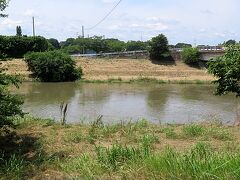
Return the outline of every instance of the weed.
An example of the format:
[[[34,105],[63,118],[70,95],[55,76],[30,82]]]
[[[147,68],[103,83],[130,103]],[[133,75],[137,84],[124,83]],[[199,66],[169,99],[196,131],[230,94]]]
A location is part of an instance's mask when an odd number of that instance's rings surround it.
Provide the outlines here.
[[[193,149],[184,153],[179,153],[170,148],[166,149],[163,153],[153,156],[146,160],[145,164],[152,173],[156,176],[160,177],[164,179],[196,179],[196,180],[200,179],[204,180],[205,179],[238,179],[240,174],[239,168],[240,162],[240,155],[230,155],[224,152],[220,153],[216,152],[215,153],[209,144],[198,143]]]
[[[1,164],[0,167],[0,175],[4,176],[8,176],[18,179],[23,176],[24,163],[24,159],[19,156],[15,154],[12,154],[8,160],[4,160],[4,156],[2,154],[2,157],[0,159]]]
[[[92,158],[89,155],[85,154],[79,157],[70,158],[68,159],[64,162],[60,163],[60,166],[63,171],[69,173],[79,173],[82,175],[78,178],[81,179],[94,179],[95,174],[97,174],[101,172],[101,166]]]
[[[178,136],[176,132],[175,132],[173,128],[165,128],[161,131],[165,133],[167,139],[176,139]]]
[[[224,129],[220,128],[212,128],[208,131],[208,135],[214,139],[219,140],[225,141],[230,140],[234,139],[233,138],[233,135],[228,131]]]
[[[204,127],[203,127],[200,125],[194,124],[190,124],[192,125],[187,125],[183,127],[183,131],[184,135],[185,135],[189,137],[194,137],[201,136],[205,131]]]
[[[121,127],[122,126],[116,125],[110,125],[112,126],[108,125],[105,125],[102,129],[102,133],[103,137],[108,138],[113,134],[117,133]]]
[[[103,121],[102,120],[103,116],[101,115],[99,116],[98,117],[94,122],[93,122],[89,131],[89,135],[88,135],[87,139],[89,143],[93,144],[95,143],[98,136],[97,136],[96,132],[99,128],[104,127]]]
[[[154,135],[144,135],[140,140],[140,144],[144,147],[152,148],[152,147],[154,143],[158,143],[159,141],[158,137],[157,137]]]
[[[75,143],[79,143],[84,139],[83,135],[79,132],[71,132],[67,134],[65,138],[64,136],[64,141],[66,142],[70,142],[68,141]]]
[[[109,169],[115,171],[129,161],[133,161],[139,159],[141,159],[145,157],[150,155],[149,153],[150,151],[148,147],[140,148],[128,147],[120,145],[114,145],[110,148],[109,148],[99,147],[101,146],[96,147],[97,158],[104,168]]]

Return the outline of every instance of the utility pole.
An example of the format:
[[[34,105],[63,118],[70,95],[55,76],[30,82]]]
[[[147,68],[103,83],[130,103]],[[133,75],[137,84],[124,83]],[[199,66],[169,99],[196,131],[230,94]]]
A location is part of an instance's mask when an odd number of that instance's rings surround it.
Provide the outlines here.
[[[82,36],[84,39],[84,26],[82,26]]]
[[[33,37],[35,37],[35,19],[33,15],[32,19],[33,27]]]
[[[143,41],[143,36],[141,32],[141,41]]]
[[[196,49],[197,45],[197,41],[198,40],[194,39],[194,46]]]

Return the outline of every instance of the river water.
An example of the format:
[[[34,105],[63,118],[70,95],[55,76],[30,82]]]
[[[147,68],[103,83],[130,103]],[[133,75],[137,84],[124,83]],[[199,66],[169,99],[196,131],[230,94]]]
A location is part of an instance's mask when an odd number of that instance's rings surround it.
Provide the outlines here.
[[[92,121],[102,114],[104,122],[109,123],[116,123],[122,121],[135,121],[144,118],[153,123],[176,123],[178,124],[196,122],[207,120],[219,120],[225,123],[232,123],[236,118],[237,99],[232,95],[220,96],[214,96],[214,85],[198,85],[150,84],[99,84],[77,83],[23,83],[19,89],[13,92],[23,95],[25,101],[23,109],[31,115],[43,118],[54,118],[57,122],[60,118],[60,106],[61,102],[65,102],[69,104],[67,115],[67,122],[72,123],[87,122]]]

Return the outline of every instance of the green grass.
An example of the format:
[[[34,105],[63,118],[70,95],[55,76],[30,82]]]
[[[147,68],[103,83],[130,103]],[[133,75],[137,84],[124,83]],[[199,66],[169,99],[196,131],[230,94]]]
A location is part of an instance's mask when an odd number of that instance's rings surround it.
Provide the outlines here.
[[[183,127],[183,132],[185,136],[190,137],[195,137],[203,135],[206,130],[205,129],[203,126],[196,124],[190,124],[192,125],[187,125]]]
[[[169,139],[177,139],[179,137],[177,133],[175,132],[173,128],[165,128],[160,131],[164,133],[165,133],[166,138]]]
[[[210,128],[208,131],[208,135],[214,139],[224,141],[228,141],[233,139],[233,135],[227,130],[220,127],[216,128]]]
[[[145,161],[146,165],[152,173],[156,176],[163,177],[167,179],[212,179],[239,179],[240,175],[240,153],[236,154],[231,154],[227,152],[217,152],[213,150],[209,144],[198,143],[196,146],[189,151],[182,153],[177,152],[170,148],[166,149],[163,153],[155,155]]]
[[[199,142],[191,149],[184,152],[180,152],[168,147],[161,153],[152,153],[149,148],[137,147],[130,147],[118,145],[114,145],[110,148],[100,147],[96,147],[96,157],[92,157],[86,154],[76,158],[72,158],[61,164],[62,170],[71,173],[80,173],[82,178],[87,177],[93,179],[98,179],[104,175],[110,175],[121,178],[126,177],[132,177],[144,179],[197,179],[239,179],[240,175],[240,153],[232,154],[226,152],[220,152],[216,151],[208,144]]]
[[[80,174],[82,175],[74,176],[73,174],[73,179],[95,179],[95,177],[103,173],[105,173],[104,172],[101,166],[96,159],[93,159],[90,155],[86,154],[80,156],[79,157],[69,158],[62,162],[59,162],[59,166],[61,170],[61,171],[65,172],[69,174],[73,173],[76,174]]]
[[[211,81],[193,80],[163,80],[154,78],[144,77],[141,76],[135,79],[125,80],[124,81],[121,77],[117,78],[111,78],[104,80],[91,80],[83,79],[78,81],[78,82],[91,83],[100,83],[98,84],[105,83],[129,83],[146,83],[163,84],[211,84]]]
[[[84,140],[84,137],[81,132],[71,132],[67,133],[64,137],[64,141],[66,142],[79,143]]]
[[[134,161],[136,160],[143,159],[148,156],[149,156],[150,152],[149,146],[135,147],[129,147],[120,145],[116,144],[118,145],[114,145],[110,148],[107,148],[98,146],[96,147],[97,159],[100,164],[101,164],[103,168],[112,171],[116,171],[130,161]]]
[[[12,178],[13,179],[19,179],[17,178],[23,176],[24,168],[25,164],[24,163],[24,159],[18,155],[16,154],[12,154],[9,159],[6,160],[4,156],[4,154],[1,154],[2,157],[0,157],[0,176],[7,176]]]
[[[71,179],[239,179],[240,175],[240,152],[238,127],[226,127],[214,124],[165,125],[155,125],[150,123],[145,119],[141,119],[136,122],[121,123],[112,125],[102,123],[100,116],[96,121],[89,124],[69,125],[63,126],[50,120],[41,120],[27,116],[24,118],[16,118],[15,122],[17,126],[16,132],[20,135],[17,137],[15,133],[5,137],[0,134],[0,148],[5,147],[5,152],[0,150],[0,179],[44,179],[46,174],[51,175],[51,178],[59,177]],[[2,139],[6,143],[3,147]],[[16,139],[13,141],[8,141],[12,138]]]

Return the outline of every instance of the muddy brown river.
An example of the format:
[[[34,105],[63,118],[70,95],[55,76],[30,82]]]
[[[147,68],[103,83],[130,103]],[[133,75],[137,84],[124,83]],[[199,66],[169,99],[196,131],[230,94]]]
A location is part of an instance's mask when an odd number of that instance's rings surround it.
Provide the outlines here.
[[[77,83],[23,83],[19,89],[13,92],[22,95],[25,100],[23,109],[31,115],[43,118],[51,118],[57,121],[60,119],[60,106],[61,102],[65,102],[69,104],[67,115],[67,123],[91,122],[96,119],[99,115],[103,115],[103,121],[107,123],[116,123],[122,121],[136,121],[142,118],[146,119],[153,123],[175,123],[179,124],[203,121],[208,120],[219,120],[225,123],[233,123],[236,118],[237,99],[233,95],[219,96],[214,95],[214,85],[182,85],[166,84],[162,85],[158,84],[99,84]]]

